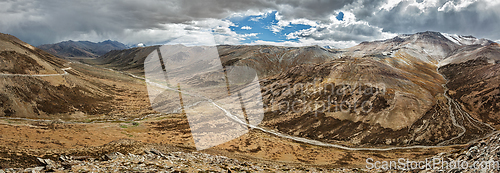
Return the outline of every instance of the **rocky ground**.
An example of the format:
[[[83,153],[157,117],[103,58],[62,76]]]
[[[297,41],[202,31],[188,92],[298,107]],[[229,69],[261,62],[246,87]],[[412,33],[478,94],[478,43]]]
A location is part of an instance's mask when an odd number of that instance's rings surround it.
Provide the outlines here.
[[[500,132],[494,132],[490,136],[469,145],[465,148],[461,150],[457,150],[456,152],[448,153],[441,153],[435,157],[443,158],[449,161],[460,161],[460,163],[467,162],[469,167],[466,169],[460,169],[462,168],[448,170],[455,172],[500,172]],[[475,162],[479,163],[480,167],[478,168],[475,164]],[[492,163],[489,166],[485,163]],[[481,167],[481,165],[482,164],[485,166]]]
[[[139,147],[141,143],[131,140],[118,140],[100,148],[104,150],[112,148],[120,150],[123,152],[116,151],[105,154],[92,156],[77,156],[61,155],[57,158],[35,158],[39,166],[28,168],[14,168],[0,169],[0,172],[98,172],[358,172],[361,170],[348,168],[344,169],[334,168],[323,168],[305,165],[282,164],[277,162],[262,163],[249,161],[242,161],[224,156],[209,154],[193,151],[182,151],[170,148],[156,146],[156,148],[148,145]],[[132,154],[139,149],[143,149],[143,152]],[[128,155],[121,153],[129,151]]]
[[[365,158],[373,158],[378,160],[401,157],[415,159],[419,159],[432,156],[438,153],[456,150],[463,147],[427,149],[411,149],[390,151],[347,151],[334,148],[314,146],[281,138],[255,130],[227,143],[206,150],[196,151],[191,137],[187,130],[187,120],[179,115],[166,115],[161,117],[151,118],[131,123],[105,122],[101,123],[59,124],[40,122],[11,121],[0,124],[1,135],[0,148],[0,170],[7,172],[56,171],[63,172],[105,172],[118,171],[140,172],[177,171],[193,172],[205,171],[226,172],[238,170],[252,172],[284,172],[288,171],[305,172],[311,171],[322,172],[354,171],[365,167]]]

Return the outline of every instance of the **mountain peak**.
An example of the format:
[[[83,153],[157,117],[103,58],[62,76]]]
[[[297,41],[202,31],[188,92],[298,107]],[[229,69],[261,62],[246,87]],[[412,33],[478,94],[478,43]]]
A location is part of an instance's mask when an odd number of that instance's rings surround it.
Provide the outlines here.
[[[456,44],[461,45],[470,45],[479,44],[484,46],[490,44],[492,41],[485,39],[477,39],[477,38],[470,35],[468,36],[459,35],[455,34],[441,33],[444,37]]]
[[[479,39],[471,35],[463,35],[444,33],[433,31],[426,31],[424,32],[420,32],[413,34],[401,34],[392,39],[388,39],[391,40],[400,41],[404,41],[400,39],[408,39],[413,36],[418,36],[417,39],[420,38],[441,39],[452,42],[454,44],[461,46],[466,45],[470,45],[479,44],[484,46],[489,44],[493,42],[492,41],[485,39]]]
[[[106,40],[98,43],[120,43],[120,42],[108,39],[109,40]]]

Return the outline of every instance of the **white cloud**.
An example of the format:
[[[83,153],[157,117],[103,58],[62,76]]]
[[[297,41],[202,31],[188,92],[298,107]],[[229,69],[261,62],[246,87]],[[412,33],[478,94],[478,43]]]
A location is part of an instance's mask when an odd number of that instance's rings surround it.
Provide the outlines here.
[[[275,15],[276,20],[278,20],[278,23],[276,25],[272,25],[270,29],[271,29],[272,32],[277,33],[283,30],[285,26],[286,27],[289,26],[291,22],[286,20],[283,20],[283,16],[278,12],[276,12]]]
[[[228,18],[238,19],[239,18],[243,18],[249,16],[258,16],[263,15],[269,11],[269,10],[250,9],[249,9],[246,11],[235,13],[234,13],[228,16]]]
[[[302,38],[297,41],[274,42],[268,41],[258,40],[251,42],[253,43],[248,43],[245,45],[265,45],[286,46],[294,47],[309,46],[316,45],[321,46],[330,46],[340,48],[345,48],[354,46],[358,44],[357,42],[353,41],[345,41],[325,40],[317,40],[306,38]]]
[[[246,30],[251,30],[253,28],[249,26],[244,26],[240,28]]]
[[[312,27],[308,29],[297,31],[286,35],[288,39],[307,38],[311,39],[318,40],[318,42],[325,41],[325,42],[332,41],[353,41],[357,42],[378,40],[391,38],[396,36],[398,34],[387,32],[382,32],[383,28],[376,27],[371,25],[364,21],[357,20],[353,13],[349,12],[344,12],[344,20],[340,21],[335,18],[335,15],[330,15],[330,23],[322,23],[310,21],[301,21],[305,23],[310,23]],[[336,46],[339,47],[345,47],[343,46]]]
[[[462,9],[467,7],[473,3],[477,1],[478,0],[462,0],[456,4],[452,1],[449,1],[447,2],[442,6],[438,8],[438,11],[443,11],[447,12],[451,10],[457,11],[461,11]]]
[[[248,20],[257,22],[260,21],[262,19],[267,18],[270,13],[269,12],[273,10],[268,10],[267,12],[263,13],[256,14],[259,16],[251,18]]]
[[[244,34],[240,36],[247,38],[245,37],[255,37],[261,33],[248,33],[250,34]]]
[[[388,0],[387,3],[382,5],[379,9],[380,10],[384,9],[385,10],[389,11],[390,10],[400,3],[403,0]]]
[[[285,27],[289,27],[291,23],[292,24],[300,24],[314,26],[318,26],[317,21],[307,19],[303,18],[292,19],[290,20],[284,19],[284,18],[278,11],[275,15],[276,20],[278,21],[277,24],[269,26],[268,29],[272,31],[274,33],[278,33],[282,31]]]

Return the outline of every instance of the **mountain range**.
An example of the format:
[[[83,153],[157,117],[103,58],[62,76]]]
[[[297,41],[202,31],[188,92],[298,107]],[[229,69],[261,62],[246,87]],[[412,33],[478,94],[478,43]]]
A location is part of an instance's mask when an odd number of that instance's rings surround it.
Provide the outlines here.
[[[429,31],[413,34],[403,34],[393,38],[381,41],[365,42],[353,47],[344,49],[327,49],[317,46],[300,47],[224,45],[217,46],[223,66],[247,66],[256,69],[260,78],[266,111],[262,126],[288,134],[330,143],[338,143],[356,147],[365,146],[387,146],[440,145],[464,143],[488,134],[499,127],[499,94],[498,64],[500,60],[500,48],[498,44],[486,39],[480,39],[470,36],[461,36]],[[97,65],[130,72],[141,75],[146,54],[158,47],[148,47],[119,51],[112,51],[93,61]],[[307,92],[290,93],[290,86],[312,84],[302,89]],[[366,112],[360,111],[363,102],[370,103],[370,111]],[[301,111],[289,111],[293,102],[302,103],[293,108]],[[353,92],[368,89],[373,92],[367,94]],[[334,93],[338,90],[351,92]]]
[[[428,31],[412,34],[402,34],[390,39],[361,43],[353,47],[342,49],[335,49],[316,46],[292,47],[261,45],[217,45],[217,49],[222,66],[244,66],[254,68],[258,75],[264,109],[264,118],[257,128],[251,129],[249,133],[214,148],[210,152],[227,154],[236,157],[249,157],[263,159],[265,163],[285,158],[294,163],[346,165],[370,157],[382,159],[403,157],[397,154],[432,155],[471,143],[493,135],[500,126],[500,45],[489,40]],[[160,113],[152,110],[144,77],[144,62],[150,53],[158,50],[160,46],[139,47],[127,49],[111,41],[97,43],[68,41],[60,45],[44,45],[36,48],[10,35],[0,33],[0,116],[5,123],[0,126],[13,129],[1,135],[7,140],[0,140],[1,146],[18,147],[18,143],[26,144],[27,149],[34,146],[41,148],[70,148],[80,145],[85,148],[95,142],[106,143],[118,138],[131,138],[145,142],[168,143],[186,150],[193,149],[193,141],[186,116],[181,113]],[[222,73],[202,73],[182,80],[195,85],[208,84],[214,88],[226,88],[227,84]],[[177,52],[176,56],[181,64],[188,52]],[[16,159],[7,152],[1,148],[0,157]],[[12,161],[0,161],[0,166],[12,165]],[[64,59],[59,56],[70,57],[94,57],[90,58]],[[166,97],[165,103],[179,101]],[[242,92],[244,88],[235,88],[235,92]],[[32,154],[28,158],[38,157],[39,153]],[[94,44],[115,45],[100,47]],[[88,151],[87,155],[101,155]],[[184,50],[196,51],[196,47]],[[333,158],[329,153],[338,153]],[[47,125],[44,121],[56,123]],[[40,129],[46,130],[47,134],[42,133]],[[189,104],[196,109],[197,104]],[[28,137],[34,133],[39,136]]]
[[[322,104],[305,112],[296,113],[292,112],[268,111],[264,125],[291,134],[327,142],[338,142],[353,146],[420,145],[443,145],[455,143],[465,143],[488,134],[498,128],[498,121],[490,121],[500,115],[498,111],[498,87],[499,81],[497,77],[500,48],[497,44],[487,40],[468,37],[469,42],[459,42],[438,32],[425,32],[409,35],[401,35],[389,40],[362,43],[354,47],[338,51],[339,59],[324,63],[298,66],[291,70],[269,78],[265,86],[270,87],[266,90],[283,90],[283,83],[315,83],[316,87],[309,87],[320,91],[312,91],[308,94],[283,95],[272,93],[265,94],[264,99],[269,105],[296,100],[313,103],[317,100],[329,100],[331,104]],[[364,101],[371,101],[371,110],[367,112],[359,111]],[[355,92],[367,88],[376,92],[365,93]],[[332,92],[345,89],[353,91],[336,93]],[[339,107],[345,107],[346,111],[337,111]],[[323,86],[328,89],[321,94]],[[336,111],[317,111],[326,109]]]
[[[53,44],[45,44],[36,47],[38,48],[55,55],[63,57],[93,57],[93,58],[101,56],[108,52],[112,50],[121,50],[129,48],[129,47],[120,42],[108,40],[101,42],[96,43],[88,41],[76,41],[68,40],[70,41],[65,41]]]

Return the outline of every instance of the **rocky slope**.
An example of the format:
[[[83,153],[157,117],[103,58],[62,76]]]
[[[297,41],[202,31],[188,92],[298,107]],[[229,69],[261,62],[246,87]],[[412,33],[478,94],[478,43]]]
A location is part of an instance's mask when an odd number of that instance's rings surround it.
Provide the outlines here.
[[[318,166],[305,164],[285,164],[280,162],[272,161],[265,162],[252,160],[237,159],[219,155],[192,151],[169,145],[165,146],[147,144],[132,140],[121,139],[102,146],[89,148],[86,151],[70,152],[66,155],[62,154],[57,157],[42,157],[30,156],[26,160],[36,166],[28,168],[8,168],[0,169],[0,172],[103,172],[357,172],[362,169],[336,168],[326,168],[322,166]]]
[[[446,153],[441,153],[431,158],[438,158],[442,159],[446,161],[458,161],[462,166],[454,167],[456,166],[451,166],[445,171],[456,172],[498,172],[500,169],[500,161],[499,163],[500,155],[500,133],[496,132],[485,138],[476,141],[472,143],[461,149],[452,152]],[[431,171],[434,172],[441,172],[441,170]]]
[[[500,46],[496,43],[492,43],[492,44],[469,51],[465,51],[452,56],[447,59],[454,59],[450,63],[439,68],[439,71],[444,74],[449,81],[447,84],[450,90],[450,96],[454,99],[460,102],[463,107],[475,118],[499,128],[500,122],[500,87],[499,89],[500,81]]]
[[[111,74],[93,69],[85,65],[72,63],[54,56],[42,50],[25,43],[10,35],[0,34],[0,117],[34,118],[65,119],[79,117],[79,119],[88,119],[88,115],[99,116],[109,113],[113,111],[113,102],[121,101],[115,99],[126,93],[114,87],[117,84],[108,80],[121,81],[120,77],[115,77]],[[122,98],[121,102],[126,102]],[[132,82],[127,85],[134,84]]]
[[[263,125],[289,134],[329,142],[355,146],[418,145],[442,145],[454,143],[463,143],[483,136],[493,131],[489,124],[494,121],[477,121],[459,104],[448,96],[448,87],[453,98],[472,101],[461,96],[454,95],[456,88],[470,85],[479,85],[480,81],[487,79],[492,80],[490,88],[483,88],[485,99],[485,106],[478,106],[484,109],[483,116],[496,117],[495,92],[493,87],[498,80],[494,76],[496,70],[488,72],[475,67],[471,68],[477,75],[463,69],[449,69],[439,68],[445,77],[438,72],[439,63],[449,59],[451,63],[460,62],[457,57],[462,58],[460,50],[472,50],[486,54],[483,50],[491,50],[491,41],[480,39],[468,42],[457,42],[440,33],[434,32],[425,32],[409,35],[401,35],[389,40],[362,43],[354,47],[337,51],[343,58],[320,64],[295,66],[290,70],[269,78],[263,82],[264,101],[267,105],[267,110]],[[446,81],[459,70],[463,76],[451,79],[465,80],[469,81]],[[480,57],[469,53],[468,59],[475,59]],[[477,79],[471,82],[466,75]],[[459,94],[471,94],[471,91],[465,91]],[[492,54],[489,59],[496,59]],[[496,69],[490,65],[489,70]],[[476,38],[468,37],[470,41]],[[293,89],[299,85],[299,90]]]
[[[120,42],[108,40],[101,42],[96,43],[88,41],[74,41],[68,40],[70,41],[65,41],[58,43],[52,44],[48,44],[37,46],[39,48],[49,53],[62,57],[97,57],[103,55],[112,50],[118,50],[127,49],[128,47]]]
[[[318,46],[296,47],[266,46],[268,45],[244,46],[238,46],[222,45],[217,47],[221,61],[223,66],[246,66],[257,70],[258,74],[262,78],[280,73],[286,71],[295,66],[303,64],[315,64],[330,61],[338,58],[335,50],[327,49]]]
[[[121,50],[114,50],[109,52],[98,58],[90,60],[88,59],[82,59],[81,61],[85,63],[101,65],[101,66],[118,70],[125,71],[136,74],[144,74],[144,61],[149,54],[160,46],[150,46],[148,47],[138,47],[129,49]]]

